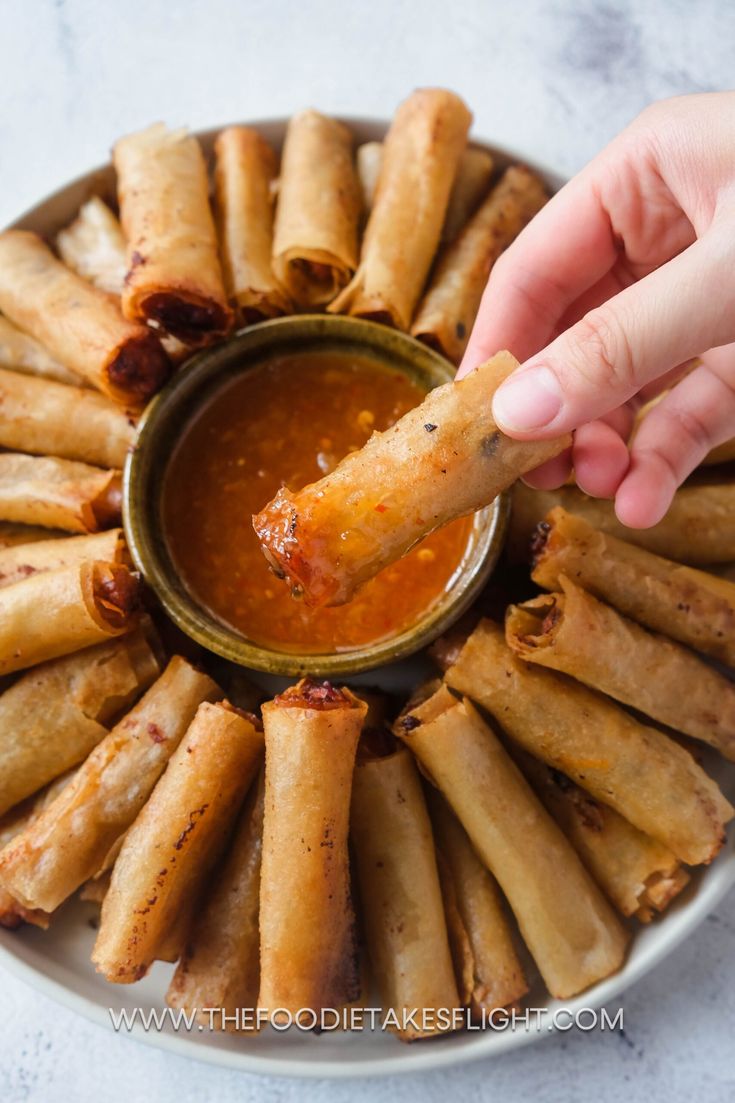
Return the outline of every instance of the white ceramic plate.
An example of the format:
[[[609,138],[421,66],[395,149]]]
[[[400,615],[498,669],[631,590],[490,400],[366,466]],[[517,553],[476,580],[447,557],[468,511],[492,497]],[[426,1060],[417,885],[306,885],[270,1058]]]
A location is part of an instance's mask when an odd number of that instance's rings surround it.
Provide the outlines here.
[[[470,1032],[404,1046],[391,1035],[378,1032],[328,1033],[317,1036],[294,1030],[278,1034],[269,1027],[259,1035],[233,1036],[198,1029],[175,1032],[169,1023],[160,1031],[145,1031],[139,1023],[131,1033],[140,1040],[169,1051],[253,1073],[322,1078],[386,1075],[421,1071],[496,1055],[547,1035],[552,1025],[544,1020],[541,1031]],[[112,1027],[109,1010],[163,1008],[166,989],[174,967],[158,963],[144,980],[133,986],[112,986],[96,974],[90,962],[97,908],[74,899],[62,908],[47,933],[28,926],[15,932],[0,930],[0,962],[31,985],[98,1023]],[[667,955],[710,913],[735,881],[735,845],[732,839],[711,866],[695,874],[690,885],[659,921],[636,930],[625,967],[619,973],[565,1004],[550,999],[537,979],[526,1003],[528,1007],[576,1010],[606,1006],[614,1016],[614,999]],[[113,193],[113,173],[109,166],[80,177],[25,214],[16,225],[50,235],[74,217],[81,202],[93,192],[104,195]],[[383,684],[387,689],[409,691],[417,682],[417,663],[398,664],[350,681]],[[705,755],[705,767],[716,777],[729,799],[735,799],[735,770],[713,755]],[[368,119],[345,119],[359,142],[382,138],[387,123]],[[281,146],[286,119],[252,123],[274,145]],[[528,158],[487,145],[500,165]],[[534,164],[553,190],[562,183],[556,175]],[[208,152],[216,131],[199,134]]]

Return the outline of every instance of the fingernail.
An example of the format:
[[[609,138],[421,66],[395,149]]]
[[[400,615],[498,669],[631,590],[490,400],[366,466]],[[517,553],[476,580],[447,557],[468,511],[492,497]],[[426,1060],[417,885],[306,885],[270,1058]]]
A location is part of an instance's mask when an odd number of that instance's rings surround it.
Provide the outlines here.
[[[513,431],[526,432],[545,427],[559,414],[563,403],[563,395],[557,378],[551,370],[543,365],[517,371],[497,390],[493,402],[493,414],[500,427]]]

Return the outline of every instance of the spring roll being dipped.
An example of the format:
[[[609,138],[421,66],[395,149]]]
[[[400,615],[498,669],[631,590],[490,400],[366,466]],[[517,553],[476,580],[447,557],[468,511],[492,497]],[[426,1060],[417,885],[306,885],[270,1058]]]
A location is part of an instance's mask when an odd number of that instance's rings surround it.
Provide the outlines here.
[[[7,318],[0,316],[0,366],[23,374],[45,378],[75,386],[85,386],[87,381],[83,377],[63,366],[40,344],[30,336],[12,324]]]
[[[64,530],[74,533],[93,533],[121,522],[121,479],[117,470],[105,470],[79,462],[53,457],[36,457],[18,453],[0,453],[0,520],[24,525]]]
[[[75,219],[57,234],[56,245],[60,256],[66,265],[83,278],[102,290],[119,297],[123,291],[126,272],[126,243],[119,221],[104,201],[99,196],[91,196],[81,207]]]
[[[349,454],[326,477],[294,493],[285,488],[252,520],[263,550],[276,573],[286,578],[309,605],[335,605],[345,603],[362,583],[408,552],[421,538],[452,520],[487,505],[521,475],[562,451],[568,444],[568,437],[540,442],[518,442],[504,435],[497,427],[490,412],[493,392],[518,364],[510,354],[503,351],[459,381],[438,387],[387,431],[374,434],[361,450]]]

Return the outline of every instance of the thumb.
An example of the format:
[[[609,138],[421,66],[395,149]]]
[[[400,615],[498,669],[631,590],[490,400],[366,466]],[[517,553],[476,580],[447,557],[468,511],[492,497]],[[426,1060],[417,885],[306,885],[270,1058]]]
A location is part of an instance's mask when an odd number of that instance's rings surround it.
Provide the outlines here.
[[[603,416],[626,402],[646,383],[659,377],[675,365],[709,348],[735,340],[735,315],[731,309],[735,285],[731,249],[722,248],[714,234],[709,234],[675,258],[593,310],[526,363],[497,390],[493,402],[493,415],[502,431],[521,439],[552,437]]]

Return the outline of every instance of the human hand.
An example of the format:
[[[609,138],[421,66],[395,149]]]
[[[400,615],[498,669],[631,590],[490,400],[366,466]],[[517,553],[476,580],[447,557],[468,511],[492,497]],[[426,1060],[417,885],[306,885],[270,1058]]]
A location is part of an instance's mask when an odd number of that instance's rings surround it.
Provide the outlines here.
[[[687,96],[651,105],[546,206],[494,265],[458,377],[500,349],[509,349],[523,365],[496,393],[492,413],[501,429],[517,439],[545,438],[575,429],[572,449],[526,477],[532,485],[548,488],[562,484],[573,465],[578,485],[592,495],[615,498],[616,515],[627,526],[642,528],[657,523],[667,510],[677,487],[713,447],[735,436],[735,263],[735,261],[735,92]],[[664,390],[668,392],[645,414],[629,447],[627,441],[637,409]]]

